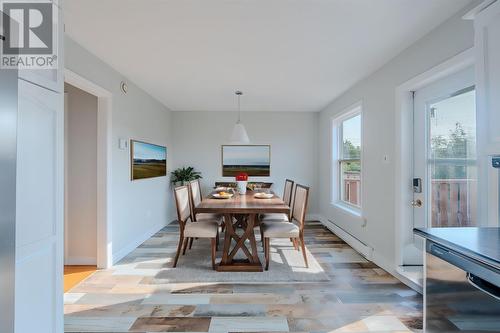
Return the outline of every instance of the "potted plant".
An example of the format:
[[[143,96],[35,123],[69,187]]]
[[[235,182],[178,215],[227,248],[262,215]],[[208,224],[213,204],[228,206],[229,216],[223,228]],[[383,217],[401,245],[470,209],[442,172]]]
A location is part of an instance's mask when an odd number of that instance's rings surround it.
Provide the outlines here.
[[[203,178],[202,177],[200,172],[195,171],[193,167],[183,167],[175,170],[171,172],[171,182],[175,185],[184,185],[193,180],[199,179]]]

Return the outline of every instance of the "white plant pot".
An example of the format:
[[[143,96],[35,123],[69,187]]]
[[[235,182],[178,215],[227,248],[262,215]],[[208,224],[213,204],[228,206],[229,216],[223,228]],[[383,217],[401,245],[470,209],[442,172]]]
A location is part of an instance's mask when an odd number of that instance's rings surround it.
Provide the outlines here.
[[[237,188],[239,193],[241,194],[245,194],[247,190],[247,187],[248,181],[237,181]]]

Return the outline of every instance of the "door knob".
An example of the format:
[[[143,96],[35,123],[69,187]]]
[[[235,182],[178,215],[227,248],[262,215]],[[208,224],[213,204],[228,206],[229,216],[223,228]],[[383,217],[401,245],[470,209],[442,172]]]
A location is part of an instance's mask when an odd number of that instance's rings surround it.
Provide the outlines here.
[[[421,200],[419,199],[412,201],[411,204],[413,207],[421,207],[423,204]]]

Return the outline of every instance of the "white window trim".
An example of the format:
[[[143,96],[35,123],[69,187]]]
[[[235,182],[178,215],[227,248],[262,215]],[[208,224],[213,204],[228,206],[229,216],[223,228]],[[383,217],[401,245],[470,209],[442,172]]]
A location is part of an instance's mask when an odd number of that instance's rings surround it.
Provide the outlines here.
[[[363,157],[363,148],[364,144],[363,135],[364,121],[362,100],[353,104],[342,111],[336,116],[332,118],[331,129],[331,135],[330,142],[332,150],[331,167],[331,182],[330,186],[331,190],[331,204],[332,206],[357,217],[362,217],[363,201],[363,194],[364,190],[363,181],[364,168]],[[361,172],[360,176],[361,180],[360,203],[360,207],[352,205],[340,199],[340,193],[341,191],[339,186],[340,182],[339,157],[340,153],[341,132],[339,129],[341,123],[357,115],[361,115],[361,154],[360,158],[361,162]]]

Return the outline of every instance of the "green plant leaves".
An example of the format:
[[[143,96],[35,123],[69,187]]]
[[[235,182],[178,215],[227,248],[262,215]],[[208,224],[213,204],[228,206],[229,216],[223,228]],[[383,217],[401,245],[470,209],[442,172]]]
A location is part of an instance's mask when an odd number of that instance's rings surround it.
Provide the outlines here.
[[[183,167],[175,170],[171,172],[171,182],[174,183],[182,182],[186,182],[202,178],[201,173],[197,171],[195,171],[193,167]]]

